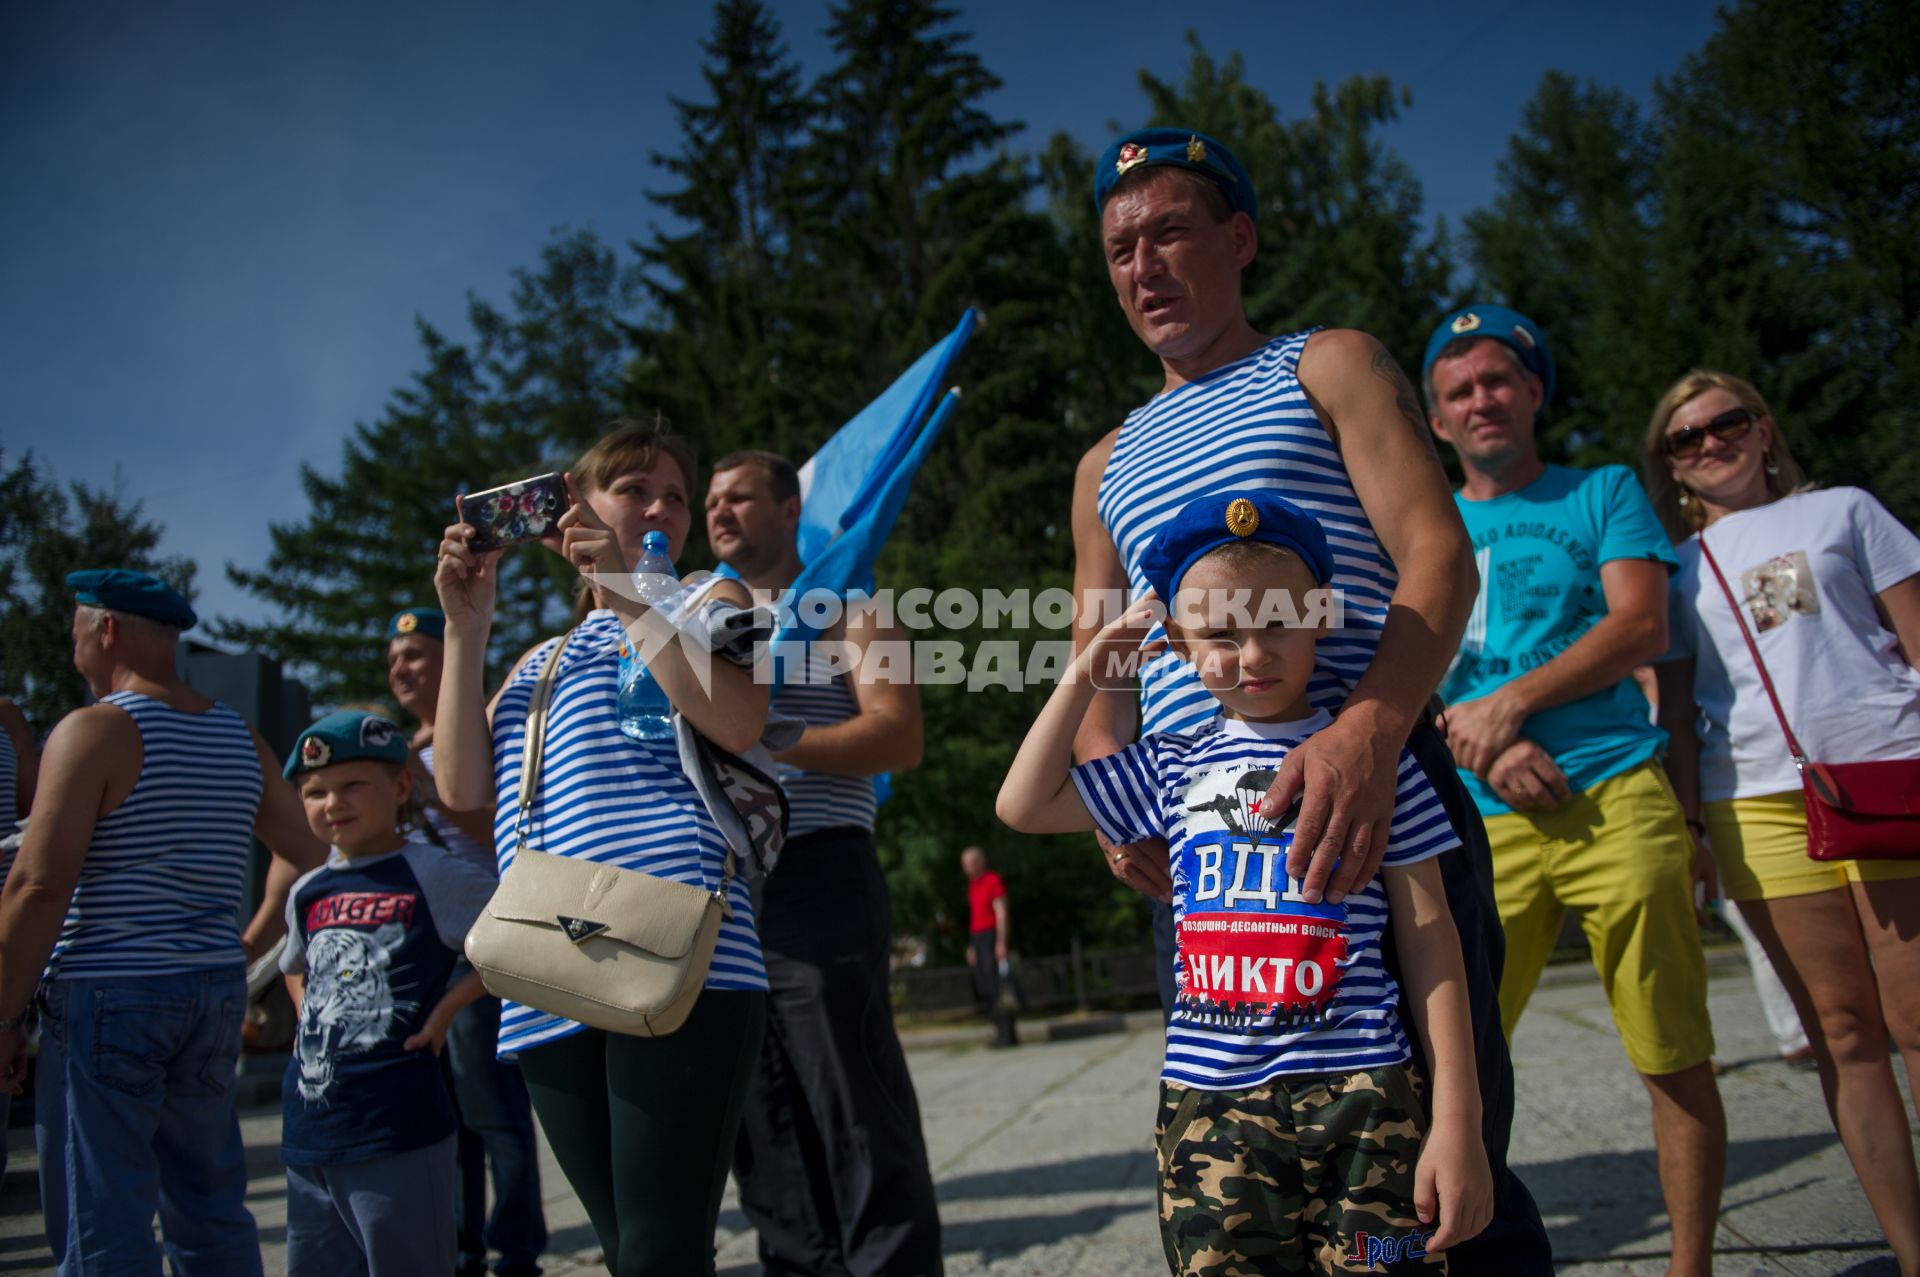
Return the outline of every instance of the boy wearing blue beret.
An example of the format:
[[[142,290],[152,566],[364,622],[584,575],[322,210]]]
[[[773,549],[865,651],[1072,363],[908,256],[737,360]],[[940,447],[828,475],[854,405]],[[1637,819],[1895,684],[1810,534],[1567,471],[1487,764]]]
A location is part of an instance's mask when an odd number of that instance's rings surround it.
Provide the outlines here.
[[[1155,599],[1140,600],[1081,650],[1024,741],[998,798],[1000,819],[1027,833],[1098,830],[1117,845],[1164,838],[1171,850],[1178,995],[1169,1020],[1156,1137],[1163,1246],[1173,1273],[1398,1271],[1445,1264],[1440,1251],[1479,1232],[1493,1212],[1461,952],[1435,858],[1458,845],[1441,805],[1413,757],[1404,751],[1381,872],[1339,903],[1311,903],[1286,871],[1293,813],[1269,810],[1265,798],[1283,758],[1331,720],[1306,699],[1333,560],[1319,523],[1267,489],[1202,498],[1185,506],[1156,534],[1141,562],[1153,594],[1168,601],[1164,645],[1192,666],[1225,715],[1217,731],[1149,734],[1115,754],[1073,767],[1073,740],[1097,688],[1140,650],[1160,610]],[[1398,1010],[1402,992],[1381,963],[1381,943],[1390,920],[1411,1009],[1427,1048],[1429,1127]]]
[[[288,1173],[288,1267],[290,1274],[451,1274],[454,1268],[455,1112],[437,1058],[454,1015],[485,991],[461,958],[465,935],[497,885],[486,872],[408,834],[418,818],[408,747],[394,724],[378,715],[344,710],[324,717],[300,735],[285,771],[298,788],[312,831],[334,848],[327,863],[298,880],[288,901],[288,941],[280,962],[299,1009],[298,1033],[283,1088],[282,1157]]]

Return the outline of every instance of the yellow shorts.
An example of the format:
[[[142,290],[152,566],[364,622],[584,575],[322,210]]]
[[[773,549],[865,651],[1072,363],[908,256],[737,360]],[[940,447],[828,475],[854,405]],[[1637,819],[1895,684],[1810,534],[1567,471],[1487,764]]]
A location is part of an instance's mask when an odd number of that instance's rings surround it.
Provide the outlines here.
[[[1848,882],[1873,881],[1920,877],[1920,860],[1813,861],[1807,857],[1807,825],[1803,793],[1791,792],[1705,803],[1702,812],[1723,895],[1730,900],[1767,900],[1817,893],[1845,886]]]
[[[1492,851],[1495,897],[1508,944],[1498,1000],[1509,1039],[1554,946],[1566,908],[1577,908],[1626,1053],[1636,1070],[1649,1075],[1673,1073],[1708,1061],[1714,1044],[1707,1011],[1705,962],[1694,912],[1691,881],[1692,850],[1679,806],[1660,764],[1652,759],[1574,795],[1553,813],[1506,813],[1484,820]]]

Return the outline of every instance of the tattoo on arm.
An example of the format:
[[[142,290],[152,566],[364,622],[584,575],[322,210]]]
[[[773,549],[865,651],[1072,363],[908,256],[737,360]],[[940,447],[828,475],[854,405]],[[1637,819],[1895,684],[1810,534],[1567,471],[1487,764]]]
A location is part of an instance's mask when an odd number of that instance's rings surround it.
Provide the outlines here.
[[[1437,461],[1439,456],[1436,444],[1425,415],[1421,412],[1415,391],[1406,375],[1389,352],[1383,348],[1374,353],[1371,363],[1371,372],[1388,383],[1394,390],[1398,409],[1416,438]]]

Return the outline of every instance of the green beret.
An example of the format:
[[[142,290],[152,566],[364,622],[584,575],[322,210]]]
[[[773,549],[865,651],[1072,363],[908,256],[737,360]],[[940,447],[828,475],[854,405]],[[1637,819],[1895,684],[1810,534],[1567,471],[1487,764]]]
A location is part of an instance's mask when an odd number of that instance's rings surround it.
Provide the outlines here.
[[[197,617],[185,598],[164,582],[146,573],[121,569],[75,571],[68,574],[66,581],[81,604],[145,617],[184,631],[197,625]]]
[[[404,765],[409,756],[409,746],[397,725],[382,716],[361,711],[338,711],[320,719],[301,734],[285,764],[284,774],[288,779],[338,763],[368,759]]]
[[[388,640],[416,634],[443,641],[446,622],[444,611],[432,608],[412,608],[396,613],[390,620],[387,632]]]

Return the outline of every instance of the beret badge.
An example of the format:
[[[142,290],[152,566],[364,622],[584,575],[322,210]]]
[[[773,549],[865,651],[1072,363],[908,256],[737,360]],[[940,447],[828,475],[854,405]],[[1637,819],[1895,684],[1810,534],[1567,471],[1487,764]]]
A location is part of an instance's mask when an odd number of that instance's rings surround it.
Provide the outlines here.
[[[384,748],[392,741],[395,729],[391,723],[381,718],[370,716],[362,721],[360,732],[360,742],[363,747],[376,748]]]
[[[318,736],[310,735],[301,743],[301,762],[305,768],[319,768],[327,765],[331,757],[332,750],[329,744]]]
[[[1186,158],[1190,163],[1199,164],[1204,163],[1207,158],[1207,149],[1205,143],[1197,135],[1191,137],[1186,147]]]
[[[1463,334],[1473,331],[1479,327],[1481,323],[1479,316],[1472,312],[1467,312],[1456,317],[1451,324],[1451,331],[1456,334]]]
[[[395,630],[401,634],[410,634],[418,628],[419,619],[413,612],[404,612],[396,619],[394,625]]]
[[[1149,154],[1147,146],[1137,143],[1127,143],[1120,148],[1115,164],[1116,175],[1123,175],[1132,168],[1147,160]]]
[[[1251,501],[1244,498],[1236,498],[1228,504],[1225,514],[1225,527],[1233,536],[1242,538],[1250,536],[1258,529],[1260,521],[1258,511]]]

